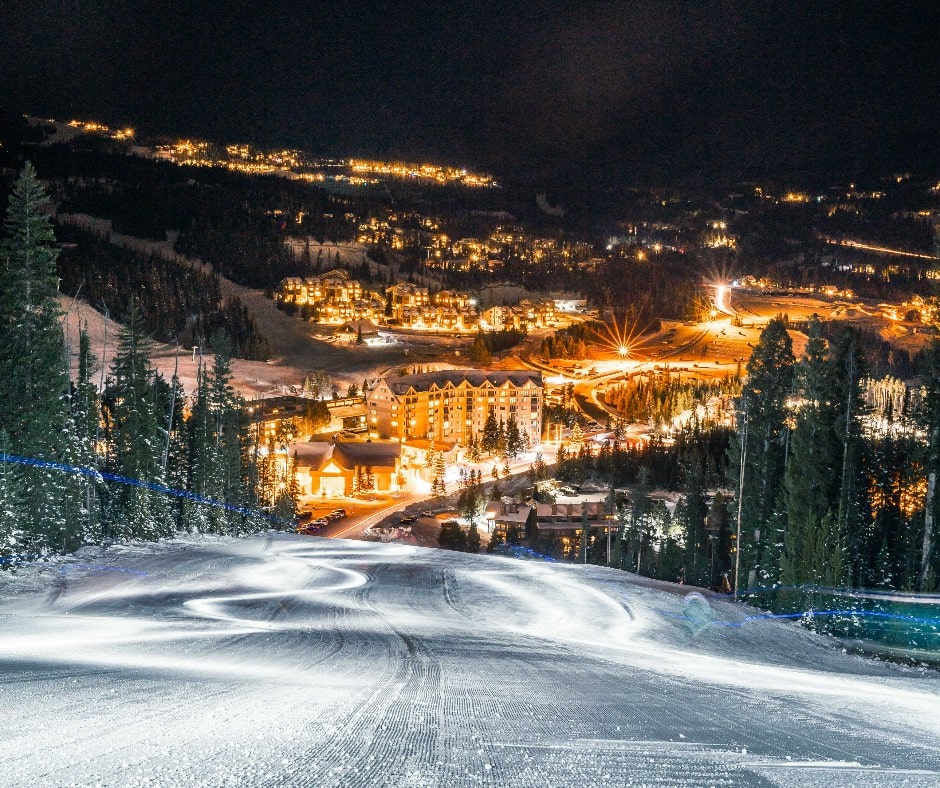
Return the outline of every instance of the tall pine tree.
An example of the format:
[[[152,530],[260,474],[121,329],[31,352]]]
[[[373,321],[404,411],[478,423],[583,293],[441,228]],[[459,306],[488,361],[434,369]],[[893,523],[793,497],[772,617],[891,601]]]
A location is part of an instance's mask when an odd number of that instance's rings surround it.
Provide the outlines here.
[[[940,342],[934,340],[927,350],[923,378],[924,396],[920,413],[921,422],[927,437],[927,450],[925,464],[927,483],[923,529],[920,550],[917,586],[920,591],[931,590],[936,584],[936,575],[932,570],[935,563],[935,534],[940,506],[940,496],[937,488],[940,469]],[[940,230],[936,238],[940,239]]]
[[[786,445],[786,402],[792,388],[794,359],[791,340],[783,320],[775,318],[768,323],[747,365],[747,377],[738,406],[738,424],[743,446],[737,459],[743,481],[741,498],[738,502],[741,527],[738,581],[742,589],[776,583],[779,579],[784,517],[782,495]]]
[[[61,461],[64,457],[69,417],[67,396],[68,388],[56,269],[57,250],[45,193],[32,165],[27,162],[13,188],[5,224],[5,236],[0,247],[0,430],[6,434],[10,453],[40,460]],[[63,499],[63,476],[61,472],[37,467],[19,467],[8,479],[24,510],[30,513],[23,537],[24,543],[31,548],[60,547],[66,514]]]
[[[868,472],[862,434],[861,420],[866,410],[863,395],[862,381],[866,377],[865,358],[861,350],[857,333],[849,327],[834,343],[831,352],[838,410],[835,427],[841,454],[839,466],[840,484],[837,518],[840,533],[845,542],[845,577],[851,585],[860,586],[868,582],[867,571],[881,547],[880,542],[874,535],[868,487]]]
[[[787,521],[780,579],[786,584],[837,584],[843,579],[834,575],[837,568],[841,569],[842,545],[837,533],[831,532],[831,521],[835,518],[840,484],[840,445],[834,431],[838,412],[837,393],[826,341],[822,338],[820,323],[814,314],[808,325],[808,340],[805,355],[795,367],[796,391],[801,401],[789,443],[785,479],[786,487]],[[831,514],[830,520],[823,524],[827,514]]]
[[[109,463],[111,471],[134,480],[139,484],[126,484],[113,489],[108,514],[108,529],[112,537],[154,539],[171,534],[174,525],[170,506],[165,494],[151,489],[145,485],[166,485],[163,459],[166,437],[165,428],[157,407],[157,380],[149,364],[152,343],[143,333],[140,312],[136,302],[132,300],[127,321],[120,333],[107,394],[108,407],[110,412]]]

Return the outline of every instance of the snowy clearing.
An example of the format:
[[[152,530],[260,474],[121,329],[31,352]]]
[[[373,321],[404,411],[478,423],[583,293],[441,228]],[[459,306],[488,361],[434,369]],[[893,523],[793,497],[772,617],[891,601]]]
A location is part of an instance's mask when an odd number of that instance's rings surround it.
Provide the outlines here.
[[[0,612],[3,715],[0,719],[0,785],[184,785],[583,786],[594,785],[731,786],[940,786],[940,674],[844,655],[834,642],[779,621],[756,621],[738,629],[712,625],[693,636],[683,594],[663,591],[630,575],[603,568],[529,562],[408,547],[277,534],[241,539],[207,538],[87,551],[65,561],[0,574]],[[715,620],[742,620],[744,611],[727,603],[709,602]]]

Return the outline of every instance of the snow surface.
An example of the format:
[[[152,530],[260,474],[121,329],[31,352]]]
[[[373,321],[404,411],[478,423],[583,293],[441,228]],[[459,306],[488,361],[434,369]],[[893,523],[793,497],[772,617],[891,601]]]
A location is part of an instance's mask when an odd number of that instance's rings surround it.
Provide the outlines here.
[[[843,654],[836,643],[784,622],[763,620],[736,629],[712,624],[693,636],[682,590],[603,568],[519,561],[401,546],[276,534],[243,539],[205,538],[86,551],[59,564],[35,566],[0,575],[0,785],[188,785],[577,786],[604,785],[698,786],[940,786],[940,675]],[[743,609],[709,600],[715,620],[741,621]]]

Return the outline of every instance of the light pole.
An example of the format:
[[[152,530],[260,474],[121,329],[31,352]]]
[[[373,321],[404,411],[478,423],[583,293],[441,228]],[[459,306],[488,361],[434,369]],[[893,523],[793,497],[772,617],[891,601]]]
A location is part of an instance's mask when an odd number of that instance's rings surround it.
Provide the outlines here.
[[[582,533],[583,555],[583,560],[584,564],[588,564],[588,545],[589,533],[588,522],[587,505],[586,501],[582,501]]]
[[[747,448],[748,414],[748,400],[746,392],[744,396],[742,442],[741,457],[739,475],[739,484],[735,548],[735,580],[733,592],[733,599],[737,602],[738,596],[741,544],[741,529],[745,472]]]

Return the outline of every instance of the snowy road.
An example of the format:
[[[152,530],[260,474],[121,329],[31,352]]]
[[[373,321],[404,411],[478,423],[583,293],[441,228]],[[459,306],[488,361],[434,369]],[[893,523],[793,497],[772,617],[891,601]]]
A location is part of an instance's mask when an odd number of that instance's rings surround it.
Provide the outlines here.
[[[0,785],[332,785],[537,786],[646,785],[939,786],[940,782],[940,675],[849,656],[793,624],[759,620],[738,628],[712,624],[694,637],[683,615],[683,595],[660,591],[610,569],[526,562],[389,545],[279,535],[238,540],[211,539],[115,549],[55,567],[28,568],[18,577],[0,576]],[[721,621],[741,621],[741,610],[713,602],[711,615]]]

